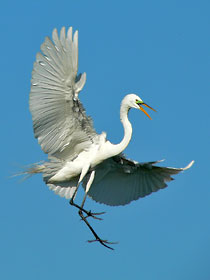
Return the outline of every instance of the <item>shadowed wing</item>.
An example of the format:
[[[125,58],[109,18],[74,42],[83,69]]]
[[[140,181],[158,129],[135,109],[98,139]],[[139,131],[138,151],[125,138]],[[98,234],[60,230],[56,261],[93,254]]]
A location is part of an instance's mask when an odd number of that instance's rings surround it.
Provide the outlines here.
[[[70,159],[92,144],[95,137],[97,135],[93,127],[90,117],[87,117],[84,109],[78,98],[78,94],[82,89],[86,80],[86,72],[77,76],[78,66],[78,33],[76,30],[72,40],[72,28],[68,28],[67,35],[63,26],[59,36],[55,28],[52,35],[53,43],[47,36],[41,47],[42,54],[38,52],[32,74],[30,98],[29,101],[33,122],[34,133],[43,151],[58,158],[63,158],[68,157]]]
[[[174,175],[184,170],[190,168],[193,162],[184,168],[180,168],[160,167],[153,165],[159,162],[138,163],[134,161],[128,160],[120,155],[111,158],[105,161],[96,167],[96,175],[88,193],[89,197],[97,202],[105,204],[112,206],[124,205],[129,203],[134,200],[137,200],[138,198],[146,196],[163,188],[167,187],[166,182],[173,180],[170,175]],[[85,181],[84,186],[85,188]]]

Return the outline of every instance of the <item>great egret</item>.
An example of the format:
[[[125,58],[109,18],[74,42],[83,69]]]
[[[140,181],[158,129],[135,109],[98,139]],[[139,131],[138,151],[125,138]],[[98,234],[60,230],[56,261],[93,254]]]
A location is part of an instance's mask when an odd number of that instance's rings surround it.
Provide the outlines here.
[[[84,209],[84,205],[87,195],[97,202],[114,206],[127,204],[132,201],[166,187],[166,181],[172,180],[171,176],[191,167],[193,161],[184,168],[172,168],[155,166],[156,162],[139,163],[125,158],[122,153],[130,141],[132,134],[132,126],[128,119],[128,113],[131,108],[139,109],[149,116],[142,106],[145,106],[155,111],[152,107],[143,102],[141,98],[135,94],[127,94],[122,101],[120,109],[120,119],[124,128],[124,136],[120,144],[113,144],[108,141],[105,133],[98,135],[93,127],[91,118],[87,116],[78,96],[86,81],[86,73],[77,75],[78,69],[78,31],[75,32],[72,40],[72,27],[68,28],[67,35],[64,26],[60,32],[60,38],[56,29],[53,30],[52,37],[53,43],[48,36],[40,47],[42,52],[37,54],[32,74],[30,98],[29,103],[33,121],[34,133],[43,151],[48,154],[48,161],[41,164],[35,164],[25,172],[29,174],[42,173],[45,183],[57,194],[70,200],[70,204],[78,208],[80,216],[95,236],[95,240],[90,241],[99,241],[103,246],[112,249],[108,244],[112,243],[100,238],[87,221],[88,216],[99,219],[97,215],[103,213],[93,213]],[[85,195],[81,205],[76,205],[74,201],[80,182],[85,190]]]

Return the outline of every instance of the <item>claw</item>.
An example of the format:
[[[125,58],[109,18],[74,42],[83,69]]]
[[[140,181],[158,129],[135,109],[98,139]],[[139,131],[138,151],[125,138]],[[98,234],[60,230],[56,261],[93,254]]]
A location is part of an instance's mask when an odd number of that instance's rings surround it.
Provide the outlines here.
[[[85,214],[86,212],[86,216],[82,218],[81,219],[81,220],[85,219],[89,217],[91,217],[98,220],[104,220],[101,218],[95,216],[100,215],[107,213],[106,212],[94,213],[91,212],[91,210],[89,211],[84,211]],[[82,210],[80,210],[79,213],[80,215],[82,212]]]
[[[112,249],[110,250],[114,250],[115,249],[105,244],[116,244],[119,242],[110,242],[107,240],[103,240],[99,238],[94,239],[96,240],[88,240],[87,242],[91,243],[96,242],[100,242],[100,244],[101,244],[107,248]]]
[[[91,217],[98,220],[104,220],[101,218],[99,218],[95,216],[100,215],[107,213],[106,212],[94,213],[91,212],[91,210],[85,214],[87,214],[88,215],[84,217],[86,218]]]

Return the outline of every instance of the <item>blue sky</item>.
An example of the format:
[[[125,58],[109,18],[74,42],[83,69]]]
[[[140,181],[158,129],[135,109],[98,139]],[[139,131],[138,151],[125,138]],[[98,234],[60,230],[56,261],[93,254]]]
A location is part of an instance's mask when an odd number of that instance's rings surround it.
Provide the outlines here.
[[[104,280],[110,279],[179,280],[210,280],[210,227],[209,140],[210,136],[209,127],[210,120],[209,109],[210,100],[209,89],[209,62],[210,36],[209,10],[210,6],[209,1],[113,1],[109,0],[103,1],[24,1],[2,2],[0,14],[1,42],[1,114],[0,123],[2,131],[1,144],[1,194],[0,198],[1,216],[0,245],[1,279],[97,279]],[[164,166],[183,167],[194,159],[195,163],[191,169],[177,176],[175,181],[171,182],[168,188],[132,203],[124,207],[110,207],[97,204],[91,200],[87,201],[86,208],[96,211],[106,211],[103,221],[91,221],[98,234],[112,241],[118,241],[114,251],[107,250],[98,244],[89,244],[85,241],[93,237],[80,220],[75,209],[71,208],[66,200],[55,195],[43,184],[41,176],[35,176],[21,183],[15,178],[8,178],[11,174],[18,171],[23,166],[46,158],[33,136],[32,123],[28,105],[31,73],[35,57],[45,36],[50,35],[54,27],[60,28],[71,26],[79,31],[79,70],[87,73],[87,82],[81,95],[81,99],[87,111],[93,118],[97,132],[106,131],[110,140],[115,143],[121,140],[123,132],[119,118],[119,108],[121,100],[126,93],[134,92],[159,112],[152,114],[152,121],[139,111],[133,110],[130,114],[130,119],[133,125],[133,139],[125,152],[129,157],[139,161],[145,161],[165,159]],[[82,191],[78,196],[78,201],[82,200]]]

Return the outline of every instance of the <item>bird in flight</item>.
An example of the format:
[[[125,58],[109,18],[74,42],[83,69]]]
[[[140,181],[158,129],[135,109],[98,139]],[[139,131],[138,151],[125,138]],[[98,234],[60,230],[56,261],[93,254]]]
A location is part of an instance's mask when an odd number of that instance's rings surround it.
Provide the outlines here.
[[[101,220],[99,215],[104,213],[94,213],[83,208],[87,196],[100,203],[112,206],[125,205],[129,203],[166,187],[166,182],[172,180],[171,176],[191,167],[193,161],[184,168],[159,167],[155,165],[159,161],[142,163],[127,159],[122,153],[129,143],[132,136],[132,127],[127,115],[131,108],[139,109],[150,118],[144,107],[156,111],[144,102],[138,95],[132,93],[125,96],[121,102],[120,113],[120,119],[124,129],[124,136],[120,144],[112,144],[106,137],[106,133],[97,134],[93,126],[92,119],[87,115],[78,95],[86,83],[86,73],[78,74],[78,30],[73,35],[71,27],[66,31],[63,26],[59,35],[55,28],[52,33],[52,40],[47,36],[41,47],[41,52],[37,53],[32,74],[29,103],[32,116],[34,133],[42,149],[48,156],[48,160],[41,164],[33,164],[25,173],[31,174],[42,173],[43,179],[47,186],[57,194],[68,199],[70,204],[76,207],[81,218],[86,224],[96,239],[88,241],[91,242],[96,241],[110,249],[114,249],[109,245],[114,243],[99,237],[89,222],[89,217]],[[83,202],[79,205],[75,203],[75,199],[80,183],[85,191]]]

